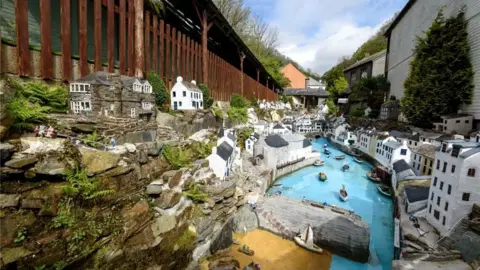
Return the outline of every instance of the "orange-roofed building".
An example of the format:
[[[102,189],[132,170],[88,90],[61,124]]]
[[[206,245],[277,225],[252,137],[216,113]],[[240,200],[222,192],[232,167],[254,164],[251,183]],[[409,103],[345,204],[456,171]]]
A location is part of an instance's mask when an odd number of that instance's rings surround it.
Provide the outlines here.
[[[293,65],[290,63],[286,64],[281,70],[285,77],[289,79],[290,81],[290,85],[286,88],[291,88],[302,89],[306,88],[306,80],[309,78],[306,76],[299,70]]]

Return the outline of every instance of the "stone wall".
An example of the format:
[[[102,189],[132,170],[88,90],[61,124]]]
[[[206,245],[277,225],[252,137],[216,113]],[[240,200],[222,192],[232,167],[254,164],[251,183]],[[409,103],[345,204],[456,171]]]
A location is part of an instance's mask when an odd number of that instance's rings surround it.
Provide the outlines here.
[[[306,167],[313,165],[313,163],[319,158],[308,158],[310,159],[306,159],[299,162],[280,169],[274,170],[274,179],[277,179],[281,177],[286,175],[303,168]]]

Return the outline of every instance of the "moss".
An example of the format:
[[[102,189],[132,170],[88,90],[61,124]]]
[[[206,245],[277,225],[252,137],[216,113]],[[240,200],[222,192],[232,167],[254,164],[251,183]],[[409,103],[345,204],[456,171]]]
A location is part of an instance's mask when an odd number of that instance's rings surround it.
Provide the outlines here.
[[[188,251],[192,249],[195,245],[196,234],[193,232],[188,228],[186,228],[183,233],[176,241],[174,246],[175,246],[180,250],[184,251]]]

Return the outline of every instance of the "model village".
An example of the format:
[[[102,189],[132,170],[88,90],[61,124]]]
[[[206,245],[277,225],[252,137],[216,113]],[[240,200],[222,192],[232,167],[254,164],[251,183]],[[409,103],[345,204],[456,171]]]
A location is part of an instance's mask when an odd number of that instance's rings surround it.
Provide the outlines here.
[[[187,4],[179,1],[77,1],[63,1],[57,6],[6,0],[0,10],[13,23],[13,32],[2,26],[0,50],[0,269],[293,269],[480,269],[480,77],[478,33],[467,27],[480,17],[478,7],[468,1],[452,0],[443,2],[463,3],[463,9],[442,8],[426,0],[405,1],[403,8],[371,40],[385,41],[384,47],[367,50],[365,45],[321,76],[286,57],[275,72],[258,57],[255,49],[246,44],[223,1],[199,0]],[[461,45],[470,44],[468,49],[456,51],[455,69],[447,59],[435,60],[448,75],[429,73],[432,55],[444,55],[448,52],[434,53],[435,29],[444,26],[443,35],[455,40],[457,36],[445,34],[454,25]],[[418,10],[429,10],[428,20],[420,22],[413,18]],[[415,47],[416,54],[405,53],[404,47]],[[460,100],[460,88],[471,94]],[[35,46],[37,35],[42,46]]]

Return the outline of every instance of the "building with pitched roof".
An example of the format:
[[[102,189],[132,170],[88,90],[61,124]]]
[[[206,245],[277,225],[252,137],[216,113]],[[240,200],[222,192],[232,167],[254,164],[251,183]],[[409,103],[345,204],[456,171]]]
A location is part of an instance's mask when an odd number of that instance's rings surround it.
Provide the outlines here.
[[[171,102],[170,106],[175,110],[190,110],[203,109],[203,94],[196,84],[197,83],[193,80],[190,82],[184,81],[182,77],[178,76],[175,84],[172,88],[170,92],[170,102]]]
[[[404,196],[406,211],[408,214],[412,214],[426,208],[428,203],[428,201],[429,191],[430,187],[416,186],[406,186],[404,189]]]
[[[379,75],[383,75],[385,70],[386,50],[383,50],[379,52],[372,55],[368,55],[362,59],[351,65],[343,70],[345,77],[350,87],[354,86],[361,78],[366,77],[374,77]]]
[[[69,91],[70,111],[75,114],[98,115],[149,120],[154,112],[153,108],[155,101],[154,95],[152,93],[152,88],[148,81],[112,73],[98,71],[85,76],[69,84]]]
[[[253,155],[253,147],[255,143],[259,140],[260,136],[258,133],[253,132],[245,141],[245,151]]]
[[[434,159],[435,159],[435,154],[437,146],[427,143],[425,143],[411,150],[411,159],[410,163],[414,170],[417,175],[432,175]]]
[[[236,136],[234,131],[226,130],[222,127],[219,131],[217,145],[212,148],[212,153],[206,158],[209,162],[209,166],[212,170],[216,176],[222,179],[230,175],[235,166],[241,167],[240,148],[236,144]]]
[[[441,146],[436,150],[435,155],[433,178],[430,188],[428,204],[428,211],[426,215],[427,220],[443,235],[447,234],[454,226],[457,222],[467,216],[471,211],[473,204],[480,202],[480,143],[463,140],[447,140],[442,142]]]
[[[375,158],[379,163],[388,168],[392,168],[394,163],[398,160],[402,159],[409,163],[411,155],[411,150],[407,146],[406,142],[401,143],[396,140],[391,135],[382,140],[378,140],[377,143]]]
[[[443,133],[453,134],[453,133],[457,134],[468,135],[472,131],[473,123],[473,116],[466,114],[454,114],[448,115],[441,116],[441,122],[437,123],[433,123],[436,130]]]

